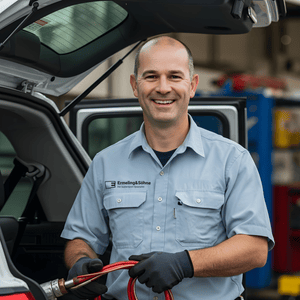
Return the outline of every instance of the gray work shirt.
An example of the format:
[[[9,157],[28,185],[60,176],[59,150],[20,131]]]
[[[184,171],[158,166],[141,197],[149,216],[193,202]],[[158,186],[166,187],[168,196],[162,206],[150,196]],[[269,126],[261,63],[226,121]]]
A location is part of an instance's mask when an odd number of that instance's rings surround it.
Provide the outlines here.
[[[67,239],[81,238],[87,241],[97,254],[104,254],[111,236],[113,245],[111,256],[111,262],[127,260],[130,255],[157,251],[174,252],[212,247],[237,234],[264,236],[268,238],[269,250],[273,248],[274,244],[269,218],[263,194],[261,181],[256,167],[248,151],[236,143],[219,135],[198,127],[190,117],[190,130],[183,144],[179,146],[164,168],[145,139],[143,124],[140,130],[97,154],[88,171],[67,220],[61,236]],[[175,300],[186,299],[194,300],[198,297],[204,300],[213,300],[218,299],[233,300],[243,292],[242,275],[229,277],[193,278],[185,279],[172,289]],[[108,274],[107,285],[109,289],[105,297],[110,298],[124,299],[128,296],[126,290],[129,277],[127,269]],[[164,294],[157,294],[147,287],[136,282],[137,297],[142,300],[164,299]]]

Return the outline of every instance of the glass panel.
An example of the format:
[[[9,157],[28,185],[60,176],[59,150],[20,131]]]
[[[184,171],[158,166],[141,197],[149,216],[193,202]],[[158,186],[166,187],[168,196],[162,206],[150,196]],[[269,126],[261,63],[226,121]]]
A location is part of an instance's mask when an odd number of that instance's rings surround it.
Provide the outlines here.
[[[15,156],[15,151],[13,147],[9,141],[6,137],[1,131],[0,134],[0,169],[1,173],[4,178],[5,179],[10,173],[14,166],[13,161],[13,160]]]
[[[127,12],[115,3],[110,1],[99,1],[97,2],[83,3],[65,8],[48,15],[24,28],[23,30],[30,32],[38,36],[41,42],[58,53],[63,54],[71,52],[78,49],[104,34],[124,21],[127,16]]]
[[[9,197],[6,202],[2,209],[0,211],[0,216],[12,216],[18,220],[22,215],[24,211],[28,201],[30,194],[32,186],[32,183],[29,178],[21,178]]]
[[[95,119],[89,123],[88,130],[88,147],[87,151],[91,158],[92,158],[100,151],[115,143],[136,131],[139,130],[143,120],[142,116],[129,116],[125,117],[119,117],[101,118]]]
[[[2,208],[0,206],[0,216],[12,216],[18,219],[22,214],[29,198],[29,193],[30,195],[32,185],[31,181],[27,178],[21,178],[20,180]],[[15,150],[10,142],[4,134],[0,131],[0,170],[3,177],[3,184],[14,167],[13,161],[16,156]]]
[[[107,117],[99,118],[95,119],[89,123],[88,128],[88,147],[87,151],[92,159],[98,152],[115,143],[138,130],[139,130],[143,120],[142,116],[129,116],[127,117]],[[193,118],[198,126],[222,135],[223,133],[223,126],[222,122],[218,117],[209,115],[208,116],[200,115],[194,115]]]
[[[222,122],[218,117],[210,115],[191,115],[198,126],[211,131],[218,134],[223,135],[223,126]]]

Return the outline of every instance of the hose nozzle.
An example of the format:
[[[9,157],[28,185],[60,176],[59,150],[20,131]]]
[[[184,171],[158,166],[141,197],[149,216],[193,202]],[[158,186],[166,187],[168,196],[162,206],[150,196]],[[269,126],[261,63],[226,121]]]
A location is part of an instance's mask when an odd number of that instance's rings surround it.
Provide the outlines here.
[[[44,291],[46,295],[48,300],[54,300],[59,297],[63,296],[63,295],[68,293],[66,284],[67,282],[68,287],[72,287],[71,286],[69,281],[66,282],[63,278],[61,279],[57,279],[41,284],[41,286]],[[73,279],[72,281],[72,282],[74,286]]]

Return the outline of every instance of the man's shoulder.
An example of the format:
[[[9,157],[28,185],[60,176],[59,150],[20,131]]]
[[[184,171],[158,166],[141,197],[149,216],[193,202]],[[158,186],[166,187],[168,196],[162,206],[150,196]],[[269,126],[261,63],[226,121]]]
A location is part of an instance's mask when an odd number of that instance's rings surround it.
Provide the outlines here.
[[[123,151],[126,151],[131,144],[133,139],[135,138],[139,131],[137,131],[124,138],[117,142],[111,145],[97,153],[95,157],[106,157],[107,155],[111,156],[115,154],[126,153]]]
[[[209,144],[210,148],[212,146],[220,146],[226,148],[230,148],[235,149],[239,152],[242,152],[247,151],[245,148],[236,142],[219,134],[213,132],[205,129],[204,128],[200,128],[201,135],[203,143],[205,144]]]

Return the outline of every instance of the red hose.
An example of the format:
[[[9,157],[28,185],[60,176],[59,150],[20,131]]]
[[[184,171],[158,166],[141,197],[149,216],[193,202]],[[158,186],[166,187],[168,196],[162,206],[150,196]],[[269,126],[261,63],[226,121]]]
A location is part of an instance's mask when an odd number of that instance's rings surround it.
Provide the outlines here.
[[[84,285],[95,280],[103,275],[104,275],[113,271],[119,270],[122,269],[129,269],[139,262],[137,261],[120,261],[122,262],[118,262],[108,265],[104,266],[100,272],[77,276],[77,277],[73,279],[75,286],[79,287],[80,284]],[[138,300],[135,290],[135,283],[137,279],[138,278],[130,278],[127,288],[128,299],[131,300]],[[168,290],[164,292],[165,296],[165,300],[174,300],[173,294],[172,294],[171,290]],[[94,299],[101,300],[101,296],[98,297]]]

